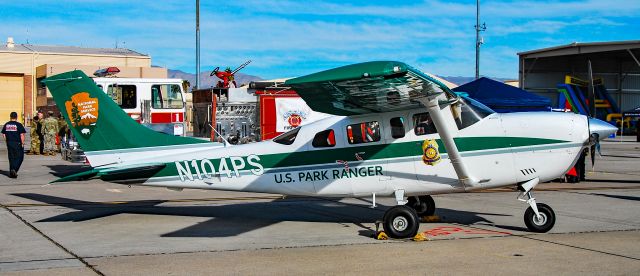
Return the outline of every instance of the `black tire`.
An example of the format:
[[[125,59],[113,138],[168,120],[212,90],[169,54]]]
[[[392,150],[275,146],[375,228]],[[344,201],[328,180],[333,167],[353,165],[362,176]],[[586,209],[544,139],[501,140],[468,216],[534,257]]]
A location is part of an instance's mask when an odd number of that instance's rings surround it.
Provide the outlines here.
[[[409,197],[406,206],[408,206],[415,210],[418,216],[422,217],[423,216],[431,216],[435,214],[435,208],[436,210],[435,202],[430,195],[423,195],[425,196],[413,197]]]
[[[387,210],[383,218],[383,228],[387,235],[392,238],[400,239],[412,237],[416,235],[418,231],[419,227],[419,219],[415,211],[411,208],[405,205],[397,205]]]
[[[541,233],[545,233],[549,231],[553,228],[556,219],[555,214],[552,208],[545,204],[541,203],[537,203],[537,207],[539,212],[543,218],[542,221],[538,221],[536,217],[535,213],[531,207],[526,210],[524,216],[524,221],[528,229],[533,232]]]

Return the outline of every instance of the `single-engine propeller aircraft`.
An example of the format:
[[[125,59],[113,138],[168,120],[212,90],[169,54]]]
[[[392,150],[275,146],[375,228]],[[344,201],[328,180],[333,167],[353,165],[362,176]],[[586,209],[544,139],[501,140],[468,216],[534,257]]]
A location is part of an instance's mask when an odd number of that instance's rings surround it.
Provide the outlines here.
[[[615,128],[596,122],[590,124],[587,116],[565,113],[541,112],[498,114],[472,99],[458,96],[437,80],[401,62],[378,61],[350,65],[288,80],[285,84],[295,90],[313,110],[335,115],[289,131],[271,140],[251,144],[231,146],[185,137],[177,137],[155,132],[140,125],[130,118],[81,71],[73,71],[53,76],[44,80],[92,166],[92,170],[60,178],[54,182],[77,181],[93,178],[120,184],[165,187],[176,190],[187,188],[272,193],[290,195],[336,197],[372,197],[374,207],[376,197],[393,197],[398,204],[385,211],[382,227],[391,238],[413,237],[418,231],[420,215],[429,215],[435,212],[434,194],[458,193],[498,187],[513,186],[520,191],[519,199],[529,205],[524,216],[525,225],[533,232],[547,232],[555,225],[555,214],[550,206],[536,201],[531,192],[537,184],[560,177],[572,167],[582,149],[589,145],[590,135],[589,127],[598,128],[603,135]]]

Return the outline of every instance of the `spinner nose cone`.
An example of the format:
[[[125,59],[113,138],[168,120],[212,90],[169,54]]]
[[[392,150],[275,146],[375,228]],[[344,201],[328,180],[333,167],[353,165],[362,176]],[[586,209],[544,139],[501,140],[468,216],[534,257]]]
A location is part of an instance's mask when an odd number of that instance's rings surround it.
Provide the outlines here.
[[[600,141],[608,137],[612,134],[615,133],[618,129],[614,126],[604,121],[594,118],[589,118],[589,125],[590,133],[591,135],[596,134],[598,135]]]

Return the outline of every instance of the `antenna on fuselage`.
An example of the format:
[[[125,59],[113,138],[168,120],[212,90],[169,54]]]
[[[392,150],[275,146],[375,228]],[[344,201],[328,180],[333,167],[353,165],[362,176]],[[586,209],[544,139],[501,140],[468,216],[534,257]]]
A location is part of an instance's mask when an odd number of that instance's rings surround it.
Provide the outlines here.
[[[213,132],[214,131],[224,142],[225,148],[227,145],[231,145],[228,141],[210,124],[207,125],[210,126]]]

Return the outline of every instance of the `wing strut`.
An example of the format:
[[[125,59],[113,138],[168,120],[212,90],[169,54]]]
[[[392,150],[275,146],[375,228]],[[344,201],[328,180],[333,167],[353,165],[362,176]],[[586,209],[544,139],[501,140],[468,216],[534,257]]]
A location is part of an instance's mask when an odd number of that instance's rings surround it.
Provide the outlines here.
[[[435,125],[437,131],[447,151],[448,156],[460,181],[464,188],[475,187],[479,185],[482,181],[478,181],[477,179],[470,175],[469,171],[462,159],[458,149],[454,141],[453,136],[454,136],[453,132],[446,123],[439,104],[438,97],[436,96],[432,96],[418,99],[427,109]]]

